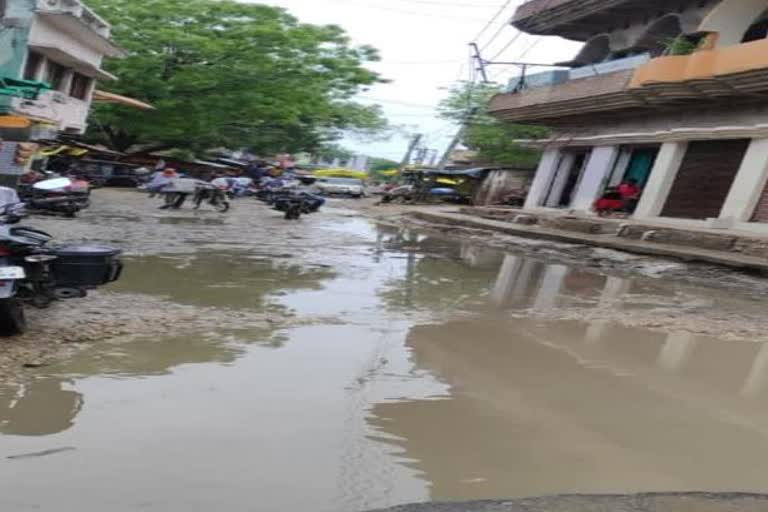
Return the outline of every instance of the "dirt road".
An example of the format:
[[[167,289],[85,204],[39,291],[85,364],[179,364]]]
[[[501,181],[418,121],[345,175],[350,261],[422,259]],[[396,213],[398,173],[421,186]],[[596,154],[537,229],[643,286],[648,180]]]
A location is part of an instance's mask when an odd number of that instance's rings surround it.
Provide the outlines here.
[[[760,278],[583,248],[410,225],[369,203],[333,201],[320,213],[292,223],[253,200],[238,201],[231,213],[156,210],[159,204],[132,192],[99,190],[92,209],[76,221],[31,218],[29,223],[54,233],[59,240],[99,240],[124,248],[128,265],[123,280],[85,300],[63,303],[34,315],[29,336],[1,342],[5,374],[0,384],[0,509],[58,511],[239,511],[355,512],[410,503],[500,499],[477,505],[480,510],[518,510],[516,498],[546,495],[702,491],[764,492],[767,461],[768,340]],[[633,498],[619,498],[612,503],[635,511]],[[370,222],[373,214],[389,218],[383,226]],[[751,512],[755,500],[732,509]]]

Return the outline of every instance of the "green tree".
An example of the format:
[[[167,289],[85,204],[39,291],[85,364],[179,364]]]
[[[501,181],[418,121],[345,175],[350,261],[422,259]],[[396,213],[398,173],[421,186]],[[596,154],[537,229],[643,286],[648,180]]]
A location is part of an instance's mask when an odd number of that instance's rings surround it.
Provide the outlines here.
[[[501,92],[501,87],[495,84],[473,84],[469,82],[459,82],[452,87],[449,96],[439,106],[441,118],[468,125],[461,142],[469,149],[477,151],[479,160],[493,164],[526,167],[534,166],[540,158],[539,150],[524,147],[513,141],[521,139],[536,139],[544,137],[548,134],[548,129],[536,126],[520,125],[502,122],[487,113],[487,106],[492,96]]]
[[[381,158],[370,158],[369,165],[371,172],[386,171],[399,168],[400,162],[392,160]]]
[[[387,127],[379,108],[355,103],[351,98],[359,91],[382,80],[380,76],[364,67],[365,62],[378,60],[377,52],[369,46],[353,47],[343,29],[336,26],[318,26],[301,23],[283,9],[227,0],[89,0],[89,6],[112,23],[115,41],[128,50],[128,58],[109,60],[106,69],[120,77],[119,81],[109,85],[110,90],[149,102],[157,108],[153,111],[138,111],[119,106],[101,105],[95,109],[90,136],[122,152],[136,146],[189,148],[198,151],[217,146],[246,147],[257,153],[314,151],[350,131],[377,132]]]

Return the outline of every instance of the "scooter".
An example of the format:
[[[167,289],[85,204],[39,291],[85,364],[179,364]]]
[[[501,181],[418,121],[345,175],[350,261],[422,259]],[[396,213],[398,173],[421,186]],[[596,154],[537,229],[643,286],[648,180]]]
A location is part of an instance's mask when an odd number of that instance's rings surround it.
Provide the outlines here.
[[[47,245],[53,239],[48,233],[28,227],[16,225],[26,214],[23,202],[0,207],[0,336],[6,337],[22,334],[27,328],[25,309],[26,304],[41,308],[48,307],[54,300],[86,297],[88,291],[119,279],[123,268],[119,250],[109,247],[93,245],[74,245],[54,248]]]
[[[78,212],[90,206],[90,189],[88,183],[80,184],[68,178],[56,178],[40,181],[30,186],[19,188],[20,199],[25,202],[27,211],[31,213],[60,216],[71,218],[76,216]]]

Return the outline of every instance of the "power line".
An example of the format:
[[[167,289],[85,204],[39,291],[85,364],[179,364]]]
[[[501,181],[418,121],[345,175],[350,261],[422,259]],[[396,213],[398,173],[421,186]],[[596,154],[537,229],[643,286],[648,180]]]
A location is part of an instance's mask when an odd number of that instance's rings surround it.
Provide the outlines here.
[[[511,4],[513,0],[507,0],[501,7],[498,11],[487,23],[481,30],[473,39],[473,41],[478,41],[482,36],[493,24],[503,13]]]
[[[432,18],[450,19],[464,21],[482,21],[482,18],[470,18],[463,16],[454,16],[438,14],[432,12],[416,11],[368,4],[366,5],[361,5],[353,0],[331,0],[334,2],[351,3],[364,9],[376,9],[385,11],[394,12]]]
[[[359,99],[361,99],[387,104],[392,104],[415,108],[425,108],[433,110],[436,109],[436,105],[432,105],[413,103],[385,99],[366,96],[358,96]]]
[[[423,4],[441,6],[464,7],[481,8],[485,8],[494,7],[498,4],[478,4],[472,3],[450,2],[445,2],[430,0],[400,0],[405,3],[412,4]]]

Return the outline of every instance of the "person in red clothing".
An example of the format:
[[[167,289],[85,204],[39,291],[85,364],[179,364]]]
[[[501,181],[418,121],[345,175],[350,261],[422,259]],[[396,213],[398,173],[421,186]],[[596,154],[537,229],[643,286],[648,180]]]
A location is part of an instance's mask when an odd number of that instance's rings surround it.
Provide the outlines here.
[[[637,181],[633,179],[628,180],[623,182],[618,186],[618,191],[621,195],[623,200],[627,200],[638,199],[641,191],[638,185],[637,186]]]
[[[640,187],[635,179],[629,179],[620,184],[617,190],[621,197],[623,204],[623,209],[628,213],[633,213],[637,206],[641,192]]]

